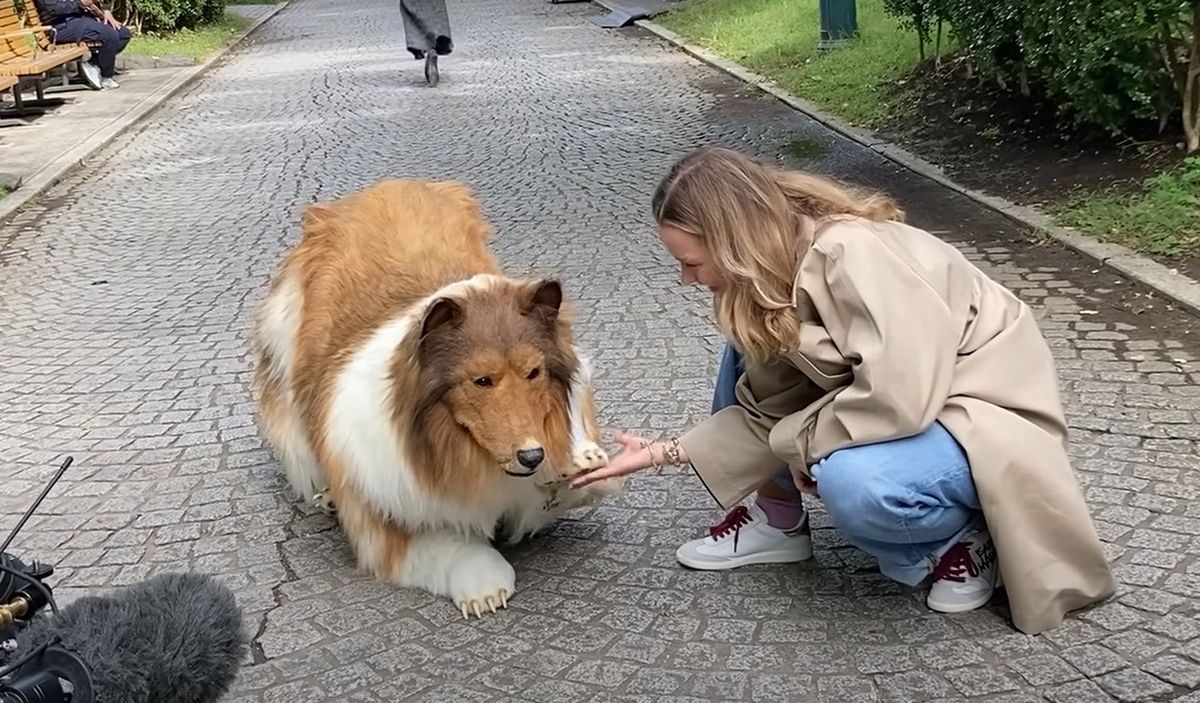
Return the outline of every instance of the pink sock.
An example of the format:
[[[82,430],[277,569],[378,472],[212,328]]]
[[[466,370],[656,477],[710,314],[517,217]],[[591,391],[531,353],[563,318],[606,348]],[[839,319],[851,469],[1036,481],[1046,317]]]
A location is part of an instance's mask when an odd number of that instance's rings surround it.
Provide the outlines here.
[[[789,530],[796,527],[804,516],[804,507],[800,498],[793,500],[785,500],[756,496],[755,503],[764,513],[770,526],[781,530]]]

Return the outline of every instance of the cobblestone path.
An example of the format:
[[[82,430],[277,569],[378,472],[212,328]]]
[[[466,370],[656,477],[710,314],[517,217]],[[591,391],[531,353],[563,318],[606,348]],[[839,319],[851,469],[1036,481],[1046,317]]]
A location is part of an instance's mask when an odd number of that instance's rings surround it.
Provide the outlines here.
[[[531,0],[450,0],[458,49],[442,62],[442,86],[426,89],[419,66],[403,50],[395,2],[299,0],[138,132],[120,141],[0,231],[0,511],[10,525],[68,451],[77,463],[16,547],[59,564],[63,594],[133,582],[155,572],[187,566],[223,576],[237,591],[258,636],[232,701],[930,701],[934,700],[1199,701],[1200,671],[1200,398],[1196,320],[1054,245],[1028,240],[1006,220],[880,159],[635,29],[606,33],[585,20],[599,8]],[[286,500],[276,464],[257,436],[249,393],[245,321],[282,249],[296,238],[299,206],[394,176],[464,178],[475,188],[499,231],[498,251],[512,272],[560,274],[579,308],[579,335],[597,362],[605,424],[653,433],[678,429],[706,413],[719,343],[702,296],[677,290],[677,270],[652,240],[647,199],[670,160],[701,142],[721,141],[772,157],[799,138],[811,154],[804,165],[888,189],[905,202],[913,221],[941,233],[1036,306],[1059,359],[1079,473],[1122,584],[1118,597],[1043,637],[1027,638],[1010,628],[1001,609],[947,617],[925,611],[920,594],[894,587],[830,529],[819,529],[814,563],[697,574],[676,567],[672,551],[718,516],[702,487],[682,475],[642,475],[622,498],[564,520],[551,535],[513,550],[521,591],[508,612],[468,623],[445,601],[362,578],[332,522]]]

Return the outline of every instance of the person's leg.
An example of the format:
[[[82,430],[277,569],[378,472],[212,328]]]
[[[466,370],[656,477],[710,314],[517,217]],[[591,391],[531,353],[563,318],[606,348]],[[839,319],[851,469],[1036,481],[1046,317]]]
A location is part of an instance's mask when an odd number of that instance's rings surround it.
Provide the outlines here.
[[[129,41],[120,39],[119,31],[101,22],[97,22],[96,32],[101,43],[100,47],[94,50],[96,63],[100,69],[102,79],[114,79],[116,60],[118,54]]]
[[[995,587],[996,555],[984,521],[966,455],[959,444],[939,422],[921,434],[903,439],[852,447],[835,452],[813,467],[813,474],[833,524],[854,544],[877,559],[882,574],[913,587],[934,576],[929,605],[939,610],[968,610],[985,605]]]
[[[749,564],[790,562],[806,560],[812,556],[811,535],[800,492],[796,488],[787,465],[781,464],[773,479],[761,486],[751,507],[740,506],[729,512],[721,522],[709,528],[709,536],[686,543],[677,550],[677,559],[686,566],[698,569],[727,569]],[[726,345],[718,370],[712,404],[713,414],[737,403],[735,389],[744,368],[740,354],[731,345]]]
[[[96,23],[94,19],[82,17],[76,17],[64,20],[54,26],[54,39],[56,44],[69,44],[92,40]],[[95,90],[100,90],[102,86],[102,79],[99,67],[96,62],[95,52],[87,59],[79,62],[79,68],[80,76],[88,86]]]
[[[738,351],[730,345],[726,344],[719,363],[711,409],[711,414],[715,414],[724,408],[732,406],[737,403],[735,392],[736,385],[744,370],[742,359]]]
[[[90,17],[69,18],[56,28],[56,43],[97,42],[101,44],[99,48],[93,50],[92,62],[99,66],[101,78],[111,78],[114,74],[116,57],[129,41],[129,30],[124,28],[125,38],[115,29],[101,21]]]
[[[123,25],[116,30],[117,40],[115,49],[115,53],[119,54],[126,48],[132,37],[132,31],[126,26]]]

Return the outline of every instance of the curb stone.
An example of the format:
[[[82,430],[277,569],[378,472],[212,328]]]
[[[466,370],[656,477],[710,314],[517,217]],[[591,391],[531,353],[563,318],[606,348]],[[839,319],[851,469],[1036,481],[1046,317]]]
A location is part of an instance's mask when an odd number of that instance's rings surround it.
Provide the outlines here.
[[[196,65],[196,61],[189,57],[181,55],[166,55],[160,56],[138,55],[131,55],[127,57],[118,56],[117,70],[153,69],[171,67],[184,67]]]
[[[172,97],[198,79],[226,55],[290,4],[290,0],[283,0],[250,24],[225,45],[203,62],[183,71],[130,107],[119,117],[52,161],[20,183],[19,187],[0,199],[0,224],[4,223],[30,201],[67,176],[72,170],[127,131],[145,120]]]
[[[691,43],[676,33],[650,20],[639,20],[633,23],[698,59],[767,93],[839,134],[914,172],[1040,233],[1148,287],[1183,306],[1193,313],[1200,314],[1200,283],[1168,267],[1119,244],[1105,243],[1072,229],[1053,224],[1047,215],[1032,207],[1019,205],[1005,199],[963,186],[947,177],[942,168],[900,147],[880,139],[833,116],[811,103],[780,88],[770,79]],[[597,4],[612,11],[606,0],[593,0]]]

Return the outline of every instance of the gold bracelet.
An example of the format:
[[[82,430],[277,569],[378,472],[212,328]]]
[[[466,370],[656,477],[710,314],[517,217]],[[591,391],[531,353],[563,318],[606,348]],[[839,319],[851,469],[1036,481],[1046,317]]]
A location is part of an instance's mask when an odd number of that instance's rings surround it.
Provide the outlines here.
[[[661,466],[655,457],[653,448],[650,442],[644,440],[640,443],[642,448],[647,450],[650,456],[651,466],[655,468],[661,468]]]
[[[672,438],[668,443],[664,451],[666,458],[670,461],[671,465],[677,466],[681,464],[681,450],[680,443],[678,438]]]
[[[678,438],[673,438],[665,444],[663,451],[663,461],[658,460],[655,456],[653,444],[646,441],[641,441],[641,447],[649,451],[652,466],[657,469],[661,469],[668,465],[673,466],[677,466],[681,464],[681,449]]]

